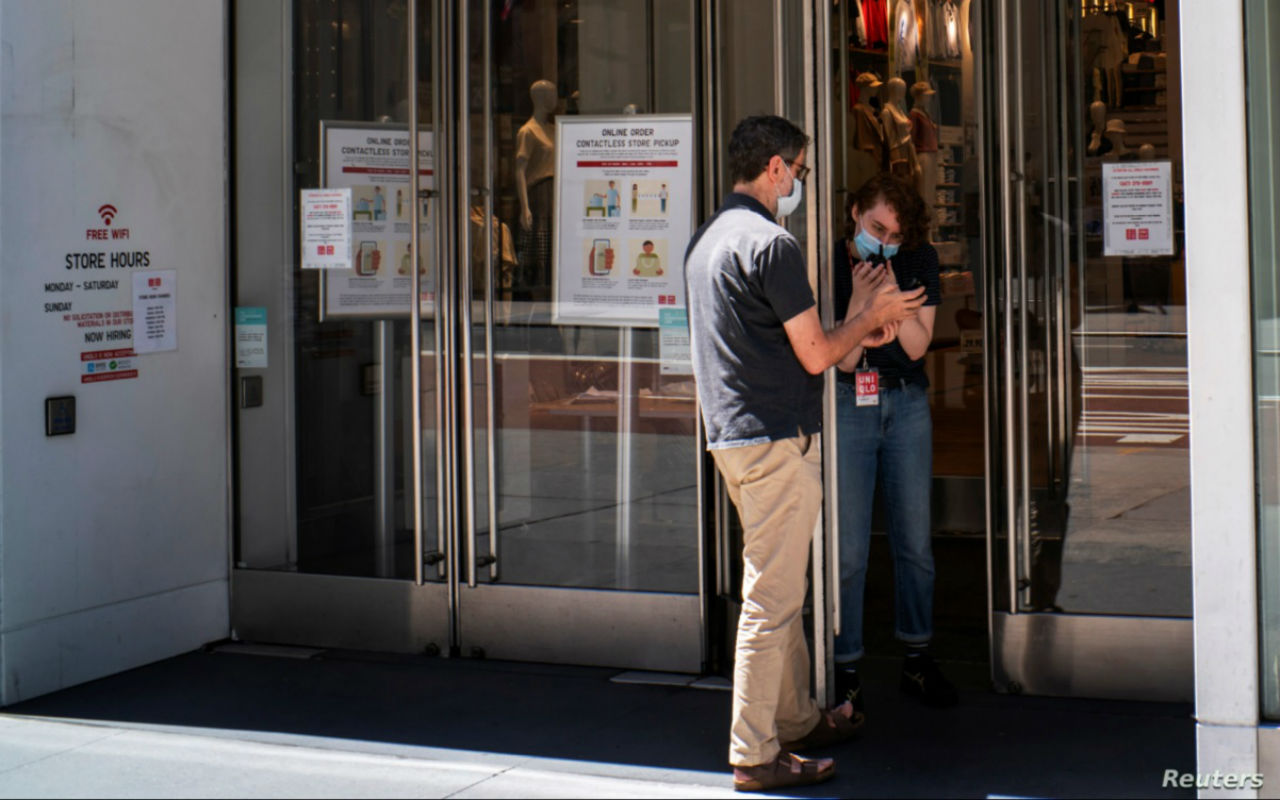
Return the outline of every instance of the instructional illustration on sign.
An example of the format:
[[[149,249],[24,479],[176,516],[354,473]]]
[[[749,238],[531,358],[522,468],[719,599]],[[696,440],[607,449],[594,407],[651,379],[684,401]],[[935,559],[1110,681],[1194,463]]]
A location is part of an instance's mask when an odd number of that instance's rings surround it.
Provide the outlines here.
[[[1104,256],[1166,256],[1174,254],[1174,242],[1171,181],[1171,162],[1144,161],[1103,164]]]
[[[563,324],[658,327],[661,310],[684,306],[683,256],[693,229],[693,119],[687,115],[625,115],[616,117],[573,117],[557,119],[556,219],[554,253],[554,321]]]
[[[409,170],[410,154],[408,129],[404,126],[324,122],[321,129],[324,190],[342,189],[351,196],[345,221],[351,233],[350,256],[341,268],[324,271],[323,312],[325,316],[375,318],[404,316],[410,313],[412,270],[418,269],[424,316],[432,313],[435,293],[432,272],[425,257],[413,258],[412,239],[413,190]],[[425,193],[420,202],[420,245],[425,255],[433,252],[433,228],[430,221],[431,201],[426,197],[433,187],[433,133],[421,130],[418,135],[420,187]]]

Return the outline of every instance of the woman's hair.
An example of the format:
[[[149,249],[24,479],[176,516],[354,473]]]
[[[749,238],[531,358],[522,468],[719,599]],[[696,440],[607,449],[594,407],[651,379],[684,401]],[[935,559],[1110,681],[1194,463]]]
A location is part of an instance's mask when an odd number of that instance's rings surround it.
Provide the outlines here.
[[[896,214],[903,238],[902,249],[913,250],[927,243],[930,224],[930,218],[927,206],[914,186],[905,180],[887,172],[882,172],[871,178],[858,189],[848,195],[845,218],[852,227],[851,212],[856,208],[860,213],[869,210],[879,202],[883,202]],[[852,236],[853,230],[850,226],[848,235]]]

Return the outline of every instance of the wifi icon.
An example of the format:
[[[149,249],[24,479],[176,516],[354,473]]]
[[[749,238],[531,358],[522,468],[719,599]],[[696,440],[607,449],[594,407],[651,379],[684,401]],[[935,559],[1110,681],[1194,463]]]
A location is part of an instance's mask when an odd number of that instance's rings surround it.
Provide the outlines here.
[[[97,210],[104,224],[108,226],[112,225],[112,221],[118,212],[116,207],[110,204],[104,204]]]

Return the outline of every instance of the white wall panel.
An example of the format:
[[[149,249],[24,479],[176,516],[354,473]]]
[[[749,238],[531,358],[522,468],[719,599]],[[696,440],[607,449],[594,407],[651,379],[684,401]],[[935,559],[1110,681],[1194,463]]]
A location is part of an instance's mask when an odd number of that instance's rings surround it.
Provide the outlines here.
[[[1256,747],[1239,745],[1255,741],[1258,718],[1257,588],[1250,284],[1242,8],[1240,3],[1181,3],[1178,21],[1185,46],[1181,53],[1187,280],[1193,543],[1193,589],[1199,772],[1253,772],[1256,768]]]
[[[226,8],[219,0],[5,0],[0,9],[3,60],[0,93],[0,370],[0,647],[4,702],[114,672],[227,635],[228,461],[226,201]],[[129,342],[88,342],[85,333],[123,327],[86,328],[45,307],[46,302],[72,302],[72,314],[130,309],[132,273],[173,269],[177,276],[177,350],[137,356],[135,378],[89,383],[81,353],[129,346]],[[74,435],[51,438],[44,435],[43,403],[46,396],[75,395],[79,420]],[[81,252],[147,252],[149,266],[67,270],[66,255]],[[128,239],[93,240],[87,231],[93,230],[128,231]],[[118,288],[90,292],[84,283],[117,280]],[[109,202],[118,212],[106,227],[98,209]],[[76,283],[71,292],[50,292],[47,283]],[[86,649],[74,640],[86,635],[95,645]]]

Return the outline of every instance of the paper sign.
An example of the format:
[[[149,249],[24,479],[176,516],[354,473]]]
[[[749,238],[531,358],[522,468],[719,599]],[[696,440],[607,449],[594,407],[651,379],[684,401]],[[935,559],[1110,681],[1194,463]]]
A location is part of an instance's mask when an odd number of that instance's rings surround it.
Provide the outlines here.
[[[1174,254],[1174,242],[1171,187],[1171,162],[1145,162],[1103,163],[1104,256],[1166,256]]]
[[[561,117],[556,120],[557,156],[553,273],[554,291],[554,318],[557,323],[653,327],[659,325],[660,310],[684,307],[683,259],[693,228],[693,127],[690,115],[625,115],[614,117]]]
[[[133,289],[133,351],[138,354],[177,350],[177,338],[175,312],[176,270],[137,271],[132,275]]]
[[[236,307],[235,315],[236,368],[264,368],[268,367],[267,346],[267,309],[263,307]]]
[[[432,190],[434,186],[433,133],[422,129],[418,134],[419,168],[417,201],[410,173],[411,148],[408,127],[399,125],[323,122],[321,128],[323,178],[325,187],[345,189],[351,197],[348,218],[352,252],[350,260],[339,269],[323,272],[322,310],[325,317],[386,318],[408,316],[411,311],[413,270],[419,272],[420,301],[424,317],[433,313],[435,295],[434,276],[430,258],[434,250]],[[419,208],[419,256],[412,252],[412,224],[415,202]]]
[[[686,308],[662,308],[659,312],[659,340],[660,374],[669,375],[692,375],[692,370],[690,333]]]
[[[352,232],[351,215],[352,193],[350,188],[332,189],[301,189],[301,216],[302,220],[301,257],[302,269],[345,269],[351,267],[352,253]]]

